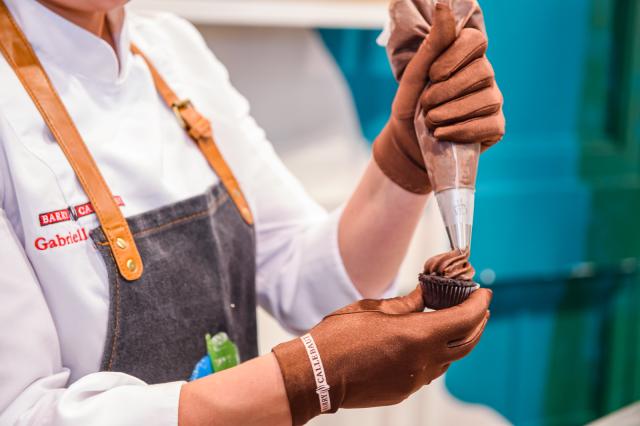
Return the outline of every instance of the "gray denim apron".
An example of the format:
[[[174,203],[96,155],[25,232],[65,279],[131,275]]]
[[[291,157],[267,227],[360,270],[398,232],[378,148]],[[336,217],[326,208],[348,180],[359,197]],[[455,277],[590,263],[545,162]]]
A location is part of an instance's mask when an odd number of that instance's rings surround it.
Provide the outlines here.
[[[196,363],[206,352],[204,337],[206,333],[226,332],[237,345],[243,361],[257,356],[256,306],[255,295],[255,248],[253,227],[245,222],[223,186],[219,185],[203,195],[127,219],[145,265],[145,274],[135,282],[125,282],[119,273],[102,229],[97,228],[89,233],[107,266],[110,285],[110,308],[108,329],[101,370],[127,373],[150,383],[159,383],[187,379]]]

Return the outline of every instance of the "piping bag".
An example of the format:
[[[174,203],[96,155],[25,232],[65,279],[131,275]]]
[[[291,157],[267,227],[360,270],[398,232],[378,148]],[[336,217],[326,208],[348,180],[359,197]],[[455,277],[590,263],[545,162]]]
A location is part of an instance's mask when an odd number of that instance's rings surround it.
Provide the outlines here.
[[[481,147],[480,143],[462,144],[436,140],[432,133],[426,126],[422,107],[418,105],[414,120],[416,132],[423,153],[429,176],[452,248],[462,251],[470,250],[473,222],[476,179]],[[465,27],[471,27],[485,31],[482,13],[476,0],[392,0],[390,7],[390,23],[378,42],[385,44],[394,75],[399,81],[407,65],[432,28],[432,20],[436,3],[444,3],[452,10],[456,21],[456,35]]]

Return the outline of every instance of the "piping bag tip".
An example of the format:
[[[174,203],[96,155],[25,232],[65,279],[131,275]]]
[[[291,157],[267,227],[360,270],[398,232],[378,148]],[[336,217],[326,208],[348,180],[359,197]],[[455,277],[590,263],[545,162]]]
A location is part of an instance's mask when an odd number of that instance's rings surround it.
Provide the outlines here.
[[[480,153],[480,144],[457,144],[449,142],[443,142],[431,139],[427,144],[424,156],[431,182],[434,188],[439,209],[445,225],[452,249],[464,251],[470,249],[474,217],[476,179]]]
[[[470,249],[474,219],[475,195],[475,187],[480,151],[480,144],[459,145],[448,142],[435,141],[431,151],[426,152],[425,160],[428,165],[431,179],[434,185],[438,206],[445,225],[452,249],[463,251]]]
[[[447,232],[452,249],[462,251],[470,250],[473,226],[474,205],[475,190],[470,188],[453,188],[436,193],[436,197],[438,204]]]

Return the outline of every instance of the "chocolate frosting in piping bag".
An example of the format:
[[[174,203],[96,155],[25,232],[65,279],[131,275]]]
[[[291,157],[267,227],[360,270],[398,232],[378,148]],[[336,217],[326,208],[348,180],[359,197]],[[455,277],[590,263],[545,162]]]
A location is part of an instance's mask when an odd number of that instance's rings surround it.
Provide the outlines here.
[[[424,274],[429,275],[434,275],[457,280],[467,281],[471,281],[475,274],[475,270],[468,260],[469,251],[463,251],[453,250],[453,251],[435,256],[428,260],[424,266]]]
[[[431,32],[435,3],[442,3],[449,6],[453,12],[456,22],[456,32],[459,33],[464,27],[472,27],[485,32],[485,27],[482,12],[476,0],[391,0],[389,8],[390,19],[389,24],[389,35],[386,48],[395,78],[399,81],[406,67],[411,60],[425,38]]]
[[[441,213],[453,248],[459,250],[468,250],[470,245],[473,217],[476,177],[481,144],[457,144],[445,141],[437,141],[426,125],[422,108],[418,104],[415,116],[415,128],[422,150],[432,186],[435,191]],[[456,30],[458,34],[463,27],[472,27],[484,31],[484,22],[481,10],[475,0],[392,0],[390,7],[390,16],[389,37],[386,48],[395,77],[399,80],[411,59],[432,28],[434,10],[437,3],[443,3],[452,10],[456,21]]]

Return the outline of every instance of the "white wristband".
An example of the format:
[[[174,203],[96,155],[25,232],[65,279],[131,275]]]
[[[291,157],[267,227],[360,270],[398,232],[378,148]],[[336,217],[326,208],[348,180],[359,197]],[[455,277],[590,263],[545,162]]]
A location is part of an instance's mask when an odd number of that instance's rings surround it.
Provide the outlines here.
[[[314,340],[310,334],[306,334],[300,338],[304,345],[310,361],[312,368],[316,384],[316,392],[318,395],[322,414],[331,410],[331,404],[329,391],[330,387],[327,382],[326,376],[320,355]]]

